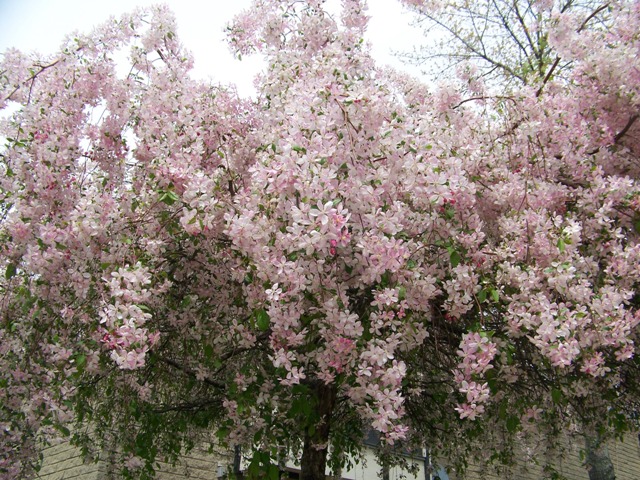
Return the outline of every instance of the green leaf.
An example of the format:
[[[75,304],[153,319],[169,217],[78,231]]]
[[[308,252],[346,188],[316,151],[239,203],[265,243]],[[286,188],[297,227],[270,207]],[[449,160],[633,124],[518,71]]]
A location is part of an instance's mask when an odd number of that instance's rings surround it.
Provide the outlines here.
[[[278,467],[275,465],[271,464],[270,466],[269,464],[269,469],[268,474],[269,480],[279,480],[280,476],[280,472]]]
[[[480,330],[479,333],[480,337],[483,338],[487,338],[491,339],[495,333],[495,331],[491,330]],[[478,328],[485,328],[480,324],[478,324]]]
[[[17,268],[15,264],[11,263],[9,263],[6,268],[5,274],[5,278],[8,280],[15,276],[17,272]]]
[[[499,386],[498,382],[494,374],[494,377],[490,378],[487,378],[487,383],[490,390],[493,395],[497,394],[499,390]],[[494,370],[490,370],[488,371],[492,371]]]
[[[270,325],[270,318],[267,312],[263,309],[259,309],[254,312],[254,315],[256,320],[256,324],[260,331],[264,331],[268,330]]]
[[[216,437],[221,441],[223,441],[228,437],[230,433],[230,429],[226,427],[221,427],[217,430],[216,435]]]
[[[562,254],[565,250],[566,246],[566,244],[564,240],[565,239],[559,238],[557,243],[557,247]]]
[[[207,359],[211,359],[213,357],[214,351],[213,347],[209,344],[206,344],[204,347],[204,352],[205,356]]]
[[[553,388],[551,392],[551,396],[554,403],[559,404],[560,404],[563,398],[563,395],[561,390]]]
[[[520,421],[518,417],[514,416],[510,416],[507,420],[506,424],[508,432],[512,433],[516,432],[518,428],[520,425]]]
[[[75,359],[78,370],[82,371],[86,365],[86,355],[82,354],[78,354]]]
[[[494,288],[495,289],[491,289],[490,294],[492,299],[495,303],[499,302],[499,292],[498,290]]]
[[[447,205],[444,210],[444,215],[447,220],[451,220],[454,219],[455,215],[455,208],[449,205]]]
[[[406,297],[406,288],[402,286],[401,285],[398,289],[398,300],[401,301],[405,299]]]
[[[485,302],[487,298],[487,291],[483,289],[478,293],[477,298],[478,302],[481,303]]]
[[[454,269],[456,267],[460,264],[461,260],[461,257],[457,250],[453,249],[450,252],[450,261],[451,265]]]
[[[180,200],[178,196],[175,192],[171,191],[165,191],[167,192],[162,192],[160,197],[160,201],[168,205],[173,205],[176,201]]]
[[[292,149],[296,152],[304,154],[308,153],[307,152],[306,148],[299,146],[293,146]]]
[[[505,350],[506,354],[507,361],[507,365],[512,365],[514,362],[515,347],[513,345],[509,344]]]

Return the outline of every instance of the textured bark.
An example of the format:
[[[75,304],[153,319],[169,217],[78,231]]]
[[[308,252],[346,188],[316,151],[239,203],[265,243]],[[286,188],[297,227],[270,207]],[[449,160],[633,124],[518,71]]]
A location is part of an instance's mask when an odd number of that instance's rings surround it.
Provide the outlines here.
[[[382,466],[382,480],[390,480],[390,471],[388,463],[385,461]]]
[[[605,443],[603,443],[600,438],[585,436],[586,456],[586,462],[590,480],[615,480],[615,471],[609,455],[608,449]]]
[[[331,419],[336,400],[336,391],[334,386],[328,386],[319,381],[313,385],[312,390],[317,402],[318,421],[314,424],[310,424],[307,428],[305,434],[303,450],[301,461],[301,480],[325,480],[325,475],[329,437],[330,433]]]

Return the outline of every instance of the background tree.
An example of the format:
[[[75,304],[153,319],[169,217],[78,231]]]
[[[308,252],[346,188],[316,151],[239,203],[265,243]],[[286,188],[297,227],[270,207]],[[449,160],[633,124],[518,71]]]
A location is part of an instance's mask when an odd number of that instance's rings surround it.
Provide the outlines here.
[[[563,2],[526,0],[491,0],[478,2],[458,1],[423,1],[402,0],[404,4],[416,13],[416,23],[423,28],[429,39],[429,44],[417,47],[412,54],[405,55],[409,60],[423,65],[436,78],[455,75],[456,69],[465,69],[471,65],[478,70],[478,75],[499,89],[517,89],[524,85],[542,85],[552,77],[561,75],[571,68],[572,58],[563,58],[553,38],[572,30],[578,33],[585,29],[606,30],[612,26],[612,3],[587,0],[568,0]]]
[[[511,459],[509,436],[543,434],[549,438],[574,419],[601,434],[625,431],[637,406],[638,264],[639,186],[635,119],[639,97],[637,3],[613,4],[611,29],[554,32],[555,48],[574,63],[566,78],[542,78],[545,88],[528,84],[512,94],[462,96],[482,84],[452,83],[433,92],[416,80],[376,67],[362,38],[367,21],[364,2],[344,0],[339,19],[323,11],[323,1],[258,1],[229,27],[230,45],[240,55],[259,52],[268,60],[255,103],[238,99],[231,90],[201,84],[188,77],[190,59],[178,42],[172,18],[160,8],[112,21],[90,35],[71,39],[58,57],[37,61],[10,50],[1,64],[3,100],[16,109],[2,127],[8,143],[3,153],[2,292],[3,472],[9,479],[31,468],[36,438],[54,429],[66,434],[75,421],[74,440],[88,449],[117,443],[124,476],[151,477],[155,458],[175,455],[199,441],[223,442],[252,453],[248,476],[277,475],[279,462],[300,456],[303,479],[323,479],[326,463],[336,472],[358,448],[365,428],[376,428],[387,443],[428,444],[462,468],[479,441],[499,461]],[[128,45],[131,69],[119,75],[112,57]],[[579,12],[566,17],[581,26]]]
[[[620,39],[630,40],[638,37],[627,30],[631,18],[619,10],[621,4],[632,12],[637,11],[637,2],[575,2],[499,1],[474,3],[456,2],[405,2],[417,15],[418,22],[433,37],[441,39],[434,45],[414,52],[413,61],[422,62],[434,72],[453,74],[455,70],[464,87],[461,102],[474,102],[493,116],[516,105],[523,89],[531,88],[543,106],[549,100],[545,98],[545,84],[555,89],[570,84],[576,98],[584,101],[574,105],[556,104],[548,110],[559,109],[562,115],[586,123],[599,122],[596,117],[608,116],[607,126],[600,125],[608,137],[608,150],[623,151],[630,163],[617,157],[615,161],[608,155],[601,159],[601,146],[584,147],[576,153],[590,158],[607,171],[637,178],[638,154],[638,114],[637,91],[632,88],[628,95],[616,93],[616,88],[627,89],[614,78],[615,72],[638,71],[625,57],[630,52]],[[613,478],[613,468],[599,433],[586,428],[587,464],[591,478]],[[527,131],[529,156],[544,157],[548,143],[542,139],[537,127]],[[528,112],[524,116],[508,117],[505,132],[510,136],[524,124],[530,128]],[[554,160],[563,162],[565,153],[555,152]],[[569,186],[576,186],[563,175],[559,180]],[[637,78],[636,73],[628,73],[621,78]],[[593,110],[588,103],[593,101],[599,105]],[[545,112],[544,117],[553,118],[553,114]],[[603,95],[591,95],[595,90]],[[637,304],[637,289],[633,295]]]

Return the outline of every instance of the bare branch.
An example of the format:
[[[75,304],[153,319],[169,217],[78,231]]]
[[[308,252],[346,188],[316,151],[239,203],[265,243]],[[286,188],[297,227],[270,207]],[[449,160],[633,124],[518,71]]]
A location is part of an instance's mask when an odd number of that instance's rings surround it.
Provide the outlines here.
[[[605,9],[609,7],[610,3],[606,3],[598,8],[587,17],[577,31],[577,33],[579,33],[585,28],[589,21],[595,17],[598,14]]]
[[[536,92],[536,97],[540,96],[545,86],[552,76],[559,63],[561,59],[558,55],[555,60],[544,79],[543,80],[541,85]]]

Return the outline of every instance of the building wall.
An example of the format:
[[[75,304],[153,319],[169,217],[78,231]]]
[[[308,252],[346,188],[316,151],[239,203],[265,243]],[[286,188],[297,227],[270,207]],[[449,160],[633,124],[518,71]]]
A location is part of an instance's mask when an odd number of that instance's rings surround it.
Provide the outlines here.
[[[56,445],[47,447],[43,449],[43,464],[38,478],[44,480],[70,480],[74,479],[93,480],[102,480],[106,472],[105,464],[101,462],[84,462],[78,449],[67,442],[63,442]]]
[[[67,441],[60,444],[43,449],[43,464],[39,474],[38,480],[71,480],[75,479],[90,480],[113,480],[119,478],[118,474],[109,473],[107,460],[103,459],[96,462],[84,462],[79,449],[73,446]],[[156,478],[160,480],[217,480],[220,466],[224,469],[231,462],[230,457],[195,449],[183,456],[175,466],[165,462],[159,462]]]
[[[609,453],[615,469],[617,480],[640,480],[640,434],[635,433],[626,437],[624,442],[616,442],[609,445]]]
[[[38,478],[42,480],[110,480],[117,477],[108,474],[106,461],[84,463],[81,457],[79,450],[66,442],[43,449],[44,462]],[[174,466],[161,462],[157,480],[216,480],[222,467],[225,472],[231,470],[232,455],[220,453],[210,454],[204,451],[195,450],[183,457],[180,463]],[[623,442],[613,442],[608,445],[611,460],[614,465],[617,480],[640,480],[640,446],[637,434],[633,433],[627,436]],[[464,476],[459,476],[452,472],[439,475],[440,480],[540,480],[546,478],[540,465],[522,463],[509,472],[499,471],[489,468],[470,467]],[[576,440],[570,443],[565,457],[550,459],[559,473],[570,480],[589,480],[588,473],[580,457],[583,444]],[[372,480],[381,478],[381,466],[377,461],[373,449],[368,449],[364,455],[364,461],[342,472],[342,480]],[[425,472],[424,460],[417,458],[416,463],[417,469],[415,475],[399,467],[390,467],[389,480],[433,480]],[[296,465],[290,465],[290,470],[297,470]]]
[[[364,462],[353,466],[353,468],[346,470],[342,473],[342,478],[346,480],[370,480],[382,478],[381,475],[382,467],[378,462],[374,452],[371,450],[366,450],[364,454]],[[416,471],[415,474],[408,471],[400,467],[389,467],[389,480],[410,480],[414,479],[419,480],[425,480],[425,469],[424,460],[418,458],[415,462]]]
[[[226,467],[230,462],[229,458],[194,449],[186,455],[182,457],[180,463],[174,466],[164,463],[160,463],[160,470],[157,476],[158,480],[182,480],[186,479],[195,480],[214,480],[218,478],[219,467],[223,468],[226,472]]]
[[[626,436],[624,441],[608,442],[609,454],[615,470],[616,480],[640,480],[640,446],[638,434],[633,433]],[[511,471],[497,471],[491,468],[480,468],[476,466],[471,466],[463,477],[450,472],[449,476],[450,480],[539,480],[550,477],[545,475],[543,468],[543,459],[539,459],[539,464],[523,461]],[[581,455],[584,445],[581,437],[567,439],[567,451],[563,457],[554,457],[546,459],[557,471],[561,475],[570,480],[589,480],[589,475]],[[527,457],[524,453],[522,459]]]
[[[362,457],[358,463],[342,471],[339,476],[340,480],[372,480],[381,478],[382,467],[377,458],[374,449],[365,447],[363,450]],[[432,480],[425,476],[425,471],[424,454],[423,457],[413,459],[407,455],[407,460],[412,463],[412,473],[407,469],[400,466],[394,466],[389,468],[389,480]],[[291,462],[286,465],[287,471],[294,473],[294,475],[289,475],[289,478],[297,478],[296,473],[299,472],[299,465]],[[330,472],[327,469],[327,478],[335,479],[339,477],[329,476]]]

